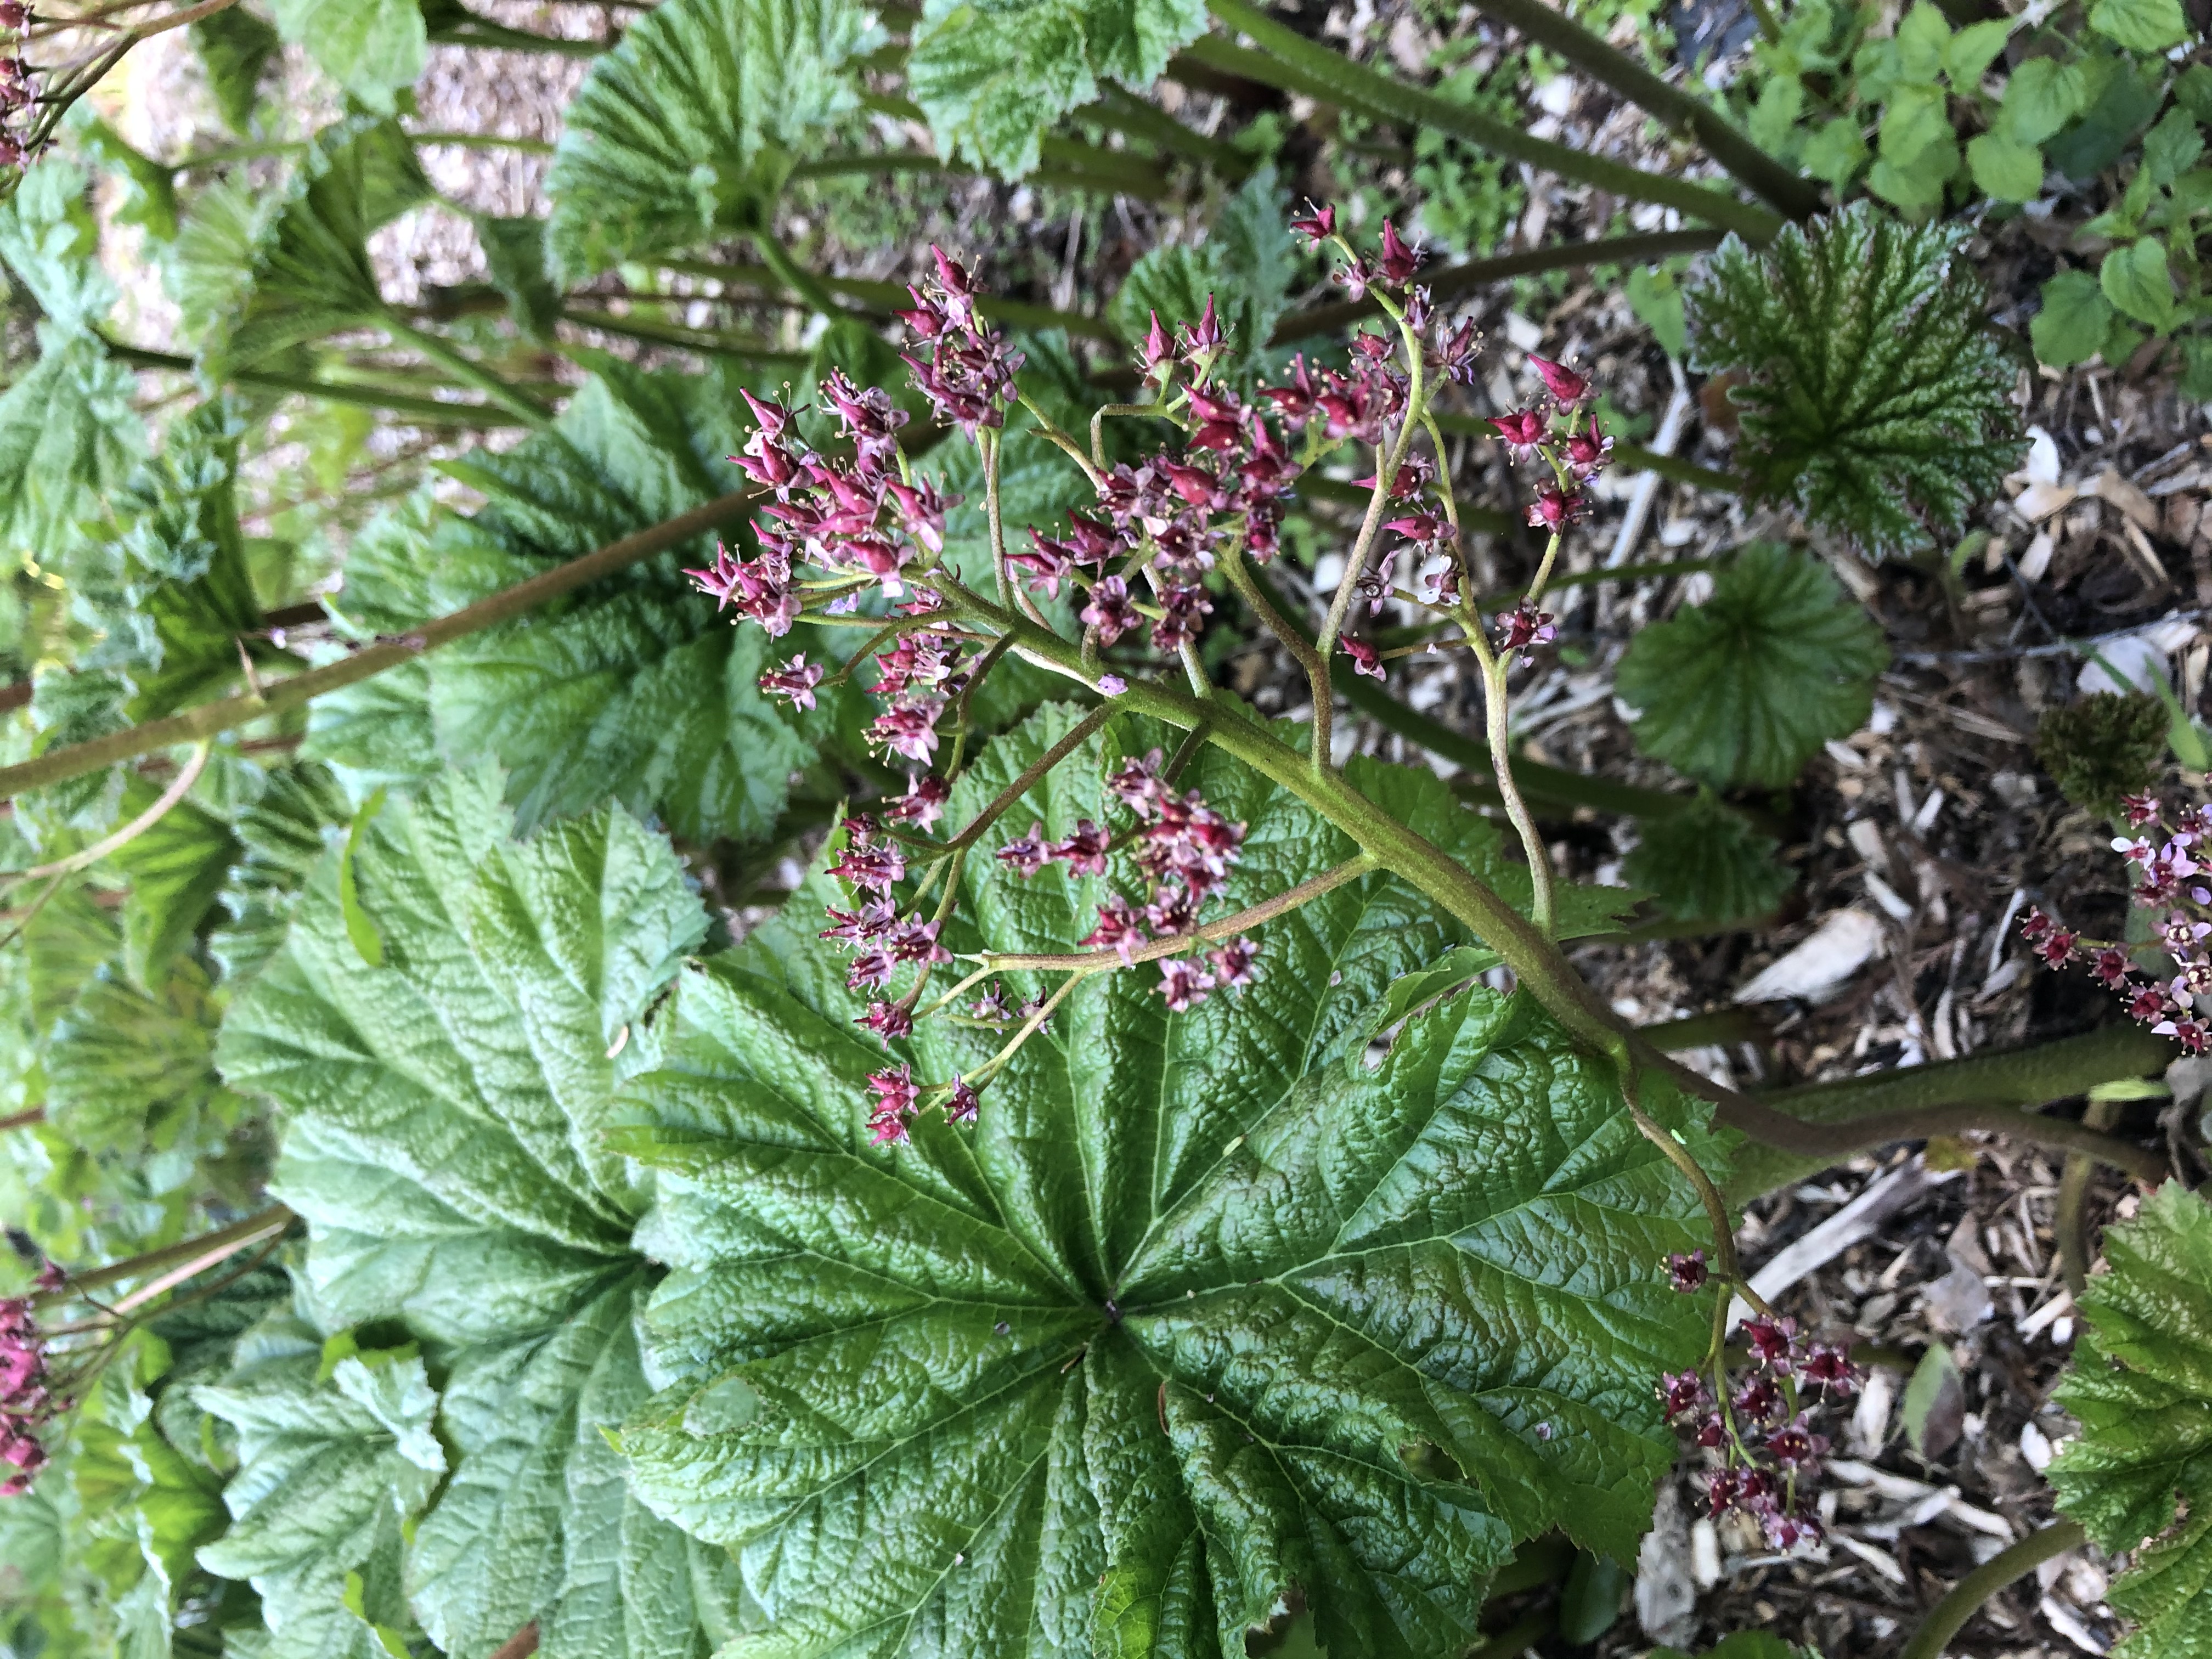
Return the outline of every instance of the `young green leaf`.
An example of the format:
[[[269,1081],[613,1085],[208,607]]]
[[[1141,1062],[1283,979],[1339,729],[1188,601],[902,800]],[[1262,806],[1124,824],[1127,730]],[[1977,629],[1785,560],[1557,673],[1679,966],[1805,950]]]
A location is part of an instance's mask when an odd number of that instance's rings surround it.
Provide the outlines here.
[[[2173,318],[2176,301],[2165,247],[2156,237],[2146,236],[2109,250],[2099,268],[2099,283],[2107,299],[2122,313],[2153,328],[2163,329]]]
[[[0,394],[0,548],[11,560],[50,562],[67,569],[85,538],[81,521],[96,514],[104,497],[137,463],[144,447],[145,422],[131,407],[137,377],[112,362],[90,333],[64,333],[49,324],[40,325],[40,360]]]
[[[2103,1550],[2134,1553],[2133,1565],[2112,1584],[2109,1601],[2141,1626],[2116,1650],[2116,1659],[2159,1659],[2212,1651],[2212,1205],[2179,1183],[2170,1182],[2146,1200],[2136,1221],[2108,1229],[2103,1242],[2111,1272],[2093,1276],[2079,1299],[2087,1324],[2056,1399],[2081,1423],[2081,1432],[2051,1464],[2048,1474],[2062,1510],[2081,1522]]]
[[[1329,1651],[1443,1656],[1473,1640],[1483,1581],[1518,1539],[1559,1524],[1595,1547],[1625,1553],[1648,1522],[1651,1483],[1672,1459],[1645,1378],[1701,1343],[1698,1310],[1665,1288],[1659,1259],[1695,1236],[1694,1200],[1627,1119],[1613,1084],[1528,1001],[1477,989],[1413,1015],[1372,1068],[1366,1010],[1395,978],[1435,957],[1457,933],[1395,878],[1375,873],[1310,902],[1262,934],[1258,982],[1171,1015],[1143,969],[1090,980],[992,1083],[973,1128],[921,1120],[909,1146],[871,1146],[863,1079],[887,1054],[857,1030],[839,959],[815,939],[821,877],[731,963],[687,975],[661,1062],[629,1091],[650,1126],[617,1131],[619,1145],[662,1172],[649,1247],[672,1262],[644,1322],[654,1368],[672,1382],[622,1433],[641,1494],[699,1538],[737,1550],[767,1623],[750,1652],[896,1651],[886,1634],[926,1628],[947,1651],[1007,1651],[1039,1629],[1064,1652],[1243,1655],[1248,1631],[1279,1630],[1302,1606]],[[977,842],[954,949],[1067,951],[1092,924],[1105,878],[1006,880],[991,856],[1036,817],[1054,835],[1109,815],[1103,770],[1166,735],[1131,722],[1091,741]],[[1245,904],[1332,866],[1352,849],[1285,793],[1210,752],[1184,778],[1248,832],[1225,904]],[[1497,835],[1425,775],[1354,763],[1355,781],[1482,872],[1501,869]],[[1054,706],[994,746],[956,789],[949,819],[966,818],[1076,718]],[[927,1022],[896,1051],[929,1079],[975,1071],[1005,1031]],[[1703,1154],[1710,1145],[1693,1110],[1666,1091],[1650,1103]],[[1012,997],[1044,991],[1044,975],[1007,974]]]
[[[939,149],[1016,178],[1036,168],[1043,132],[1070,111],[1097,100],[1103,79],[1141,91],[1159,78],[1170,55],[1205,32],[1208,17],[1201,0],[927,0],[907,69],[911,95],[927,115]]]
[[[190,27],[190,39],[199,58],[218,109],[226,125],[240,137],[250,137],[263,74],[280,47],[280,38],[275,27],[243,7],[230,6],[196,21]]]
[[[2060,368],[2084,362],[2099,354],[2114,320],[2115,313],[2097,277],[2086,271],[2063,269],[2045,282],[2041,296],[2041,308],[2030,325],[2030,339],[2039,361]]]
[[[1784,787],[1823,743],[1856,731],[1870,712],[1873,681],[1889,659],[1880,630],[1816,558],[1778,544],[1755,542],[1716,574],[1711,598],[1636,635],[1619,668],[1615,689],[1621,698],[1641,711],[1633,726],[1643,751],[1710,784]]]
[[[1796,873],[1778,860],[1779,842],[1753,829],[1744,817],[1710,795],[1705,795],[1688,811],[1645,821],[1641,842],[1623,862],[1622,875],[1632,886],[1652,890],[1665,914],[1677,921],[1723,923],[1769,915],[1796,884]]]
[[[209,356],[224,365],[246,364],[337,331],[374,322],[385,316],[383,297],[366,246],[369,232],[432,194],[406,135],[393,120],[356,114],[323,129],[310,143],[281,203],[273,210],[253,250],[251,286],[231,313],[217,319],[208,346]]]
[[[532,1620],[556,1659],[690,1659],[700,1638],[689,1584],[715,1578],[679,1534],[651,1518],[626,1492],[601,1432],[646,1395],[631,1337],[631,1305],[646,1277],[629,1237],[647,1195],[607,1141],[619,1051],[643,1052],[650,1039],[630,1036],[707,923],[666,842],[611,808],[514,843],[496,775],[454,771],[412,798],[395,798],[364,828],[354,862],[360,903],[385,944],[386,965],[371,967],[349,938],[331,851],[308,883],[286,945],[235,1005],[223,1032],[222,1063],[234,1081],[281,1102],[290,1119],[276,1188],[311,1224],[307,1285],[333,1324],[392,1318],[453,1351],[439,1422],[459,1459],[452,1480],[416,1529],[407,1566],[412,1603],[428,1636],[455,1659],[481,1659]]]
[[[311,58],[350,96],[375,114],[390,116],[397,112],[396,94],[414,85],[423,71],[427,56],[427,33],[419,0],[270,0],[276,24],[284,42],[304,46]]]
[[[2190,29],[2179,0],[2096,0],[2088,11],[2091,27],[2125,48],[2142,52],[2161,52],[2186,39]]]
[[[2000,201],[2027,202],[2041,192],[2044,173],[2041,154],[2034,146],[1994,131],[1979,134],[1967,143],[1967,157],[1976,186],[1987,195]]]
[[[240,1468],[223,1493],[233,1522],[223,1538],[200,1549],[199,1561],[209,1571],[253,1583],[270,1638],[264,1659],[377,1659],[380,1650],[368,1621],[348,1606],[348,1576],[359,1575],[358,1607],[379,1620],[406,1621],[405,1599],[399,1588],[403,1533],[427,1505],[447,1465],[434,1425],[440,1400],[419,1357],[346,1357],[322,1378],[317,1332],[288,1314],[254,1334],[252,1347],[265,1351],[289,1335],[290,1357],[263,1359],[236,1382],[198,1388],[197,1401],[237,1436]]]
[[[579,282],[629,258],[678,252],[738,232],[763,228],[793,152],[857,101],[855,59],[881,42],[868,13],[849,0],[668,0],[629,27],[618,46],[597,62],[566,111],[566,128],[546,182],[553,210],[546,232],[553,268],[563,282]]]
[[[98,232],[88,204],[88,178],[76,161],[52,155],[24,172],[11,197],[0,203],[0,262],[31,292],[46,319],[64,336],[102,321],[116,301],[118,290],[100,264]]]
[[[1986,327],[1984,287],[1956,252],[1965,232],[1957,227],[1909,227],[1861,203],[1805,228],[1789,225],[1761,255],[1732,236],[1714,257],[1705,279],[1688,295],[1692,366],[1747,376],[1729,393],[1743,413],[1735,463],[1763,495],[1793,502],[1814,525],[1845,535],[1875,559],[1900,555],[1960,532],[1966,514],[1995,491],[2025,442],[2010,394],[2016,373],[2009,355]]]
[[[711,562],[711,539],[617,574],[556,608],[470,637],[434,653],[427,670],[440,748],[463,765],[489,756],[508,769],[508,787],[526,825],[612,799],[659,814],[685,839],[763,838],[787,799],[789,779],[833,729],[841,700],[830,694],[811,715],[773,704],[757,689],[772,647],[757,628],[735,628],[681,575],[681,568]],[[404,508],[358,543],[337,606],[365,633],[404,633],[428,616],[449,611],[726,493],[740,478],[723,459],[743,442],[745,418],[732,373],[649,374],[603,358],[550,431],[505,453],[477,452],[445,466],[488,500],[484,510],[469,520]],[[810,641],[781,641],[785,656]]]

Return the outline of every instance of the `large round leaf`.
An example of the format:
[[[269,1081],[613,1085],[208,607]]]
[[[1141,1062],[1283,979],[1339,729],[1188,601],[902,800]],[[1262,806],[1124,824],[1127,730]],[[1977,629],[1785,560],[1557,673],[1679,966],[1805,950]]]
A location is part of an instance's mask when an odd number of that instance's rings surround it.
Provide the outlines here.
[[[1613,1083],[1525,1000],[1474,989],[1413,1015],[1376,1063],[1370,1041],[1403,1011],[1377,999],[1458,938],[1406,884],[1374,874],[1334,890],[1266,930],[1258,984],[1171,1015],[1149,966],[1091,979],[990,1087],[973,1128],[921,1120],[910,1146],[872,1146],[862,1078],[886,1056],[856,1029],[839,961],[816,940],[820,879],[742,953],[683,981],[662,1065],[630,1088],[641,1123],[617,1141],[661,1172],[660,1206],[640,1239],[674,1265],[646,1316],[651,1363],[672,1381],[622,1435],[641,1495],[691,1534],[734,1549],[766,1620],[743,1654],[1243,1653],[1247,1637],[1309,1608],[1332,1653],[1448,1655],[1473,1640],[1485,1579],[1519,1540],[1556,1526],[1617,1555],[1632,1551],[1674,1449],[1652,1395],[1657,1370],[1696,1358],[1703,1316],[1666,1286],[1662,1258],[1692,1241],[1695,1200],[1627,1119]],[[977,845],[957,949],[1067,951],[1089,928],[1107,883],[1050,871],[1023,884],[987,856],[1039,816],[1054,834],[1109,816],[1100,775],[1112,757],[1164,737],[1126,722],[1082,750]],[[1249,831],[1227,902],[1251,902],[1349,858],[1351,844],[1256,775],[1210,754],[1186,778]],[[1355,781],[1425,834],[1510,890],[1497,832],[1427,775],[1360,764]],[[1073,722],[1055,707],[995,747],[955,793],[961,822]],[[975,1069],[1000,1033],[930,1023],[899,1050],[932,1079]],[[1702,1148],[1696,1117],[1663,1090],[1653,1107]]]

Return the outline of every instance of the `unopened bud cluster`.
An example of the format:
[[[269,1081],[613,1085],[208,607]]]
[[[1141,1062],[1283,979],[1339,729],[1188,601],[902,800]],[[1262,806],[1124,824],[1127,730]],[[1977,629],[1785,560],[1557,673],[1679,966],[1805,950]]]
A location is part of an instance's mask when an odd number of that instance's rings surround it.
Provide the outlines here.
[[[21,0],[0,0],[0,169],[19,169],[33,159],[30,134],[40,100],[33,70],[22,56],[28,29],[34,20],[31,8]]]
[[[1717,1358],[1710,1370],[1662,1374],[1657,1389],[1668,1418],[1707,1457],[1705,1486],[1710,1513],[1717,1519],[1732,1514],[1756,1529],[1768,1547],[1784,1553],[1818,1543],[1823,1534],[1816,1489],[1830,1442],[1817,1426],[1821,1407],[1855,1395],[1863,1381],[1844,1346],[1805,1342],[1792,1319],[1761,1314],[1743,1322],[1747,1361],[1734,1370]],[[1669,1257],[1669,1278],[1676,1291],[1689,1294],[1706,1288],[1711,1278],[1703,1250]]]
[[[28,1298],[0,1298],[0,1498],[26,1493],[49,1460],[41,1436],[63,1413],[66,1404],[50,1370],[47,1341],[38,1323],[35,1309]],[[39,1289],[52,1291],[66,1282],[58,1270],[50,1266],[40,1276]]]
[[[2149,917],[2154,942],[2134,952],[2124,943],[2087,938],[2062,927],[2039,908],[2031,908],[2021,924],[2021,936],[2045,965],[2055,969],[2080,963],[2120,999],[2131,1018],[2177,1041],[2187,1054],[2203,1054],[2212,1033],[2200,1012],[2198,999],[2212,994],[2212,807],[2181,807],[2168,826],[2160,804],[2147,793],[2123,797],[2124,818],[2134,836],[2114,838],[2112,848],[2125,857],[2134,878],[2131,902]]]

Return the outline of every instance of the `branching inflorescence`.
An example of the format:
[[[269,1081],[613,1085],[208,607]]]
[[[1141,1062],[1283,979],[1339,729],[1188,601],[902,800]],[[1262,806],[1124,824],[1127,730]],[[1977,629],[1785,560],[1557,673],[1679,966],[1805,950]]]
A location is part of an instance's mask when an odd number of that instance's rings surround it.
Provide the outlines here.
[[[1801,1338],[1795,1322],[1764,1308],[1741,1327],[1747,1353],[1741,1367],[1731,1368],[1719,1331],[1704,1366],[1662,1375],[1658,1389],[1668,1416],[1711,1460],[1705,1481],[1712,1516],[1735,1516],[1759,1529],[1768,1547],[1784,1552],[1819,1542],[1823,1530],[1814,1490],[1830,1442],[1818,1428],[1820,1407],[1856,1394],[1863,1378],[1844,1346],[1809,1343]],[[1712,1279],[1702,1251],[1671,1257],[1668,1267],[1674,1288],[1686,1294],[1705,1290]]]
[[[898,1064],[871,1079],[877,1137],[901,1140],[915,1112],[939,1106],[957,1121],[974,1116],[989,1079],[1082,978],[1156,962],[1158,994],[1177,1012],[1251,979],[1261,951],[1245,930],[1374,866],[1370,856],[1239,914],[1207,918],[1239,856],[1244,829],[1176,781],[1196,744],[1127,760],[1107,779],[1114,823],[1083,821],[1057,841],[1039,823],[995,852],[995,863],[1020,881],[1055,863],[1076,877],[1102,877],[1125,845],[1144,890],[1108,891],[1079,957],[981,960],[954,988],[923,1002],[934,971],[955,959],[942,940],[970,850],[983,831],[1103,724],[1136,681],[1182,678],[1196,699],[1215,699],[1197,644],[1214,609],[1210,575],[1235,589],[1306,671],[1314,695],[1313,768],[1330,769],[1331,659],[1341,651],[1359,673],[1383,675],[1382,653],[1348,629],[1360,600],[1371,617],[1392,598],[1457,623],[1482,665],[1501,742],[1508,669],[1553,637],[1552,618],[1537,607],[1564,534],[1581,514],[1579,486],[1607,460],[1584,377],[1540,359],[1547,398],[1498,423],[1502,437],[1551,469],[1528,521],[1552,532],[1539,577],[1490,633],[1474,607],[1431,399],[1442,386],[1470,380],[1481,340],[1471,325],[1440,319],[1414,278],[1423,257],[1386,223],[1373,258],[1353,249],[1325,208],[1294,222],[1297,232],[1342,254],[1337,280],[1382,308],[1391,330],[1356,334],[1342,369],[1294,359],[1283,381],[1246,395],[1216,374],[1227,345],[1214,304],[1172,331],[1155,314],[1137,359],[1147,399],[1098,409],[1085,441],[1060,428],[1019,387],[1023,356],[982,319],[971,273],[937,249],[934,280],[910,290],[911,379],[940,421],[963,433],[981,459],[994,593],[978,592],[946,556],[946,514],[962,504],[915,472],[899,440],[907,417],[886,392],[834,373],[817,389],[846,441],[833,456],[805,443],[793,404],[747,396],[757,425],[735,462],[762,493],[750,558],[726,546],[693,578],[702,590],[779,639],[800,624],[868,628],[873,635],[835,679],[872,668],[872,744],[910,769],[906,791],[845,822],[830,872],[853,896],[824,933],[852,951],[848,985],[872,996],[862,1024],[891,1040],[932,1016],[1011,1028],[1006,1048],[971,1075],[923,1083]],[[938,835],[965,750],[973,691],[1011,647],[1036,659],[1044,636],[1060,648],[1046,663],[1107,699],[1095,717],[955,834]],[[1346,447],[1370,460],[1369,506],[1318,641],[1310,644],[1276,614],[1249,572],[1276,556],[1285,496],[1304,471]],[[1013,435],[1055,445],[1083,471],[1097,503],[1012,544],[998,498],[1001,447]],[[763,690],[811,708],[832,666],[800,651],[761,677]],[[989,975],[1016,967],[1065,970],[1067,979],[1042,1001],[1016,1005],[995,985],[962,1002]],[[1532,818],[1508,793],[1536,879],[1535,923],[1549,931],[1552,888]],[[1146,452],[1107,443],[1109,418],[1176,434]],[[1009,433],[1018,406],[1031,424]]]
[[[31,9],[21,0],[0,0],[0,169],[18,169],[31,161],[37,141],[33,131],[40,100],[31,67],[21,55],[32,20]]]
[[[0,1462],[9,1471],[0,1476],[0,1498],[25,1493],[50,1459],[40,1435],[64,1408],[68,1391],[50,1367],[47,1337],[40,1327],[32,1302],[27,1298],[0,1299]],[[59,1290],[66,1281],[59,1269],[50,1264],[42,1271],[37,1287],[44,1293]]]
[[[2136,878],[2131,900],[2148,924],[2148,939],[2135,943],[2088,938],[2059,925],[2039,908],[2032,908],[2021,922],[2021,936],[2047,966],[2056,969],[2079,962],[2119,998],[2132,1018],[2175,1041],[2191,1055],[2205,1053],[2212,1031],[2197,1012],[2197,999],[2212,994],[2212,861],[2204,855],[2212,843],[2212,807],[2181,808],[2168,825],[2160,802],[2146,793],[2123,796],[2122,814],[2135,836],[2115,837],[2112,847],[2124,856]]]

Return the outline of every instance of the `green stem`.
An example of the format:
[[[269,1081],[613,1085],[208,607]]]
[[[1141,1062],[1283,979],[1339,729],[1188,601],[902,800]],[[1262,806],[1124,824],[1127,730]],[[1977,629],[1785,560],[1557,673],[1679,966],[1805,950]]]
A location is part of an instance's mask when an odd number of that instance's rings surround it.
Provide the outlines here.
[[[1940,1113],[1978,1110],[1982,1121],[1964,1127],[1995,1127],[2026,1136],[2031,1128],[2057,1129],[2063,1121],[2033,1116],[2027,1109],[2083,1094],[2100,1084],[2160,1073],[2173,1059],[2173,1044],[2133,1024],[2114,1024],[2088,1033],[2037,1045],[1779,1091],[1762,1097],[1765,1104],[1799,1120],[1848,1135],[1858,1127],[1909,1122],[1916,1114],[1932,1125]],[[1740,1201],[1815,1173],[1834,1160],[1826,1152],[1796,1156],[1766,1148],[1745,1147],[1737,1157],[1728,1189]],[[2115,1164],[2142,1178],[2157,1179],[2164,1169],[2151,1155],[2131,1148],[2130,1163]],[[2093,1155],[2114,1163],[2105,1152],[2119,1144],[2077,1125],[2065,1122],[2061,1132],[2091,1137]],[[1945,1132],[1929,1126],[1921,1134]]]
[[[229,370],[227,379],[240,386],[305,396],[405,416],[422,424],[499,427],[517,423],[497,410],[482,406],[445,403],[385,390],[372,385],[320,380],[271,371],[246,368]],[[111,355],[120,362],[135,368],[192,374],[198,367],[191,358],[103,341]]]
[[[1423,274],[1422,282],[1440,301],[1521,276],[1615,264],[1641,264],[1671,257],[1711,251],[1724,239],[1720,232],[1701,229],[1638,234],[1549,246],[1460,264]],[[1269,343],[1276,346],[1341,329],[1381,311],[1380,305],[1371,297],[1316,305],[1284,318],[1271,335]]]
[[[2062,1519],[2012,1545],[1962,1578],[1929,1613],[1899,1656],[1899,1659],[1940,1659],[1947,1645],[1990,1597],[2043,1564],[2080,1547],[2087,1541],[2086,1531],[2078,1522]]]
[[[212,1254],[219,1261],[227,1247],[232,1253],[290,1224],[296,1218],[287,1207],[280,1205],[224,1228],[70,1277],[64,1289],[33,1297],[34,1306],[47,1306],[70,1300],[84,1291],[162,1271]]]
[[[1466,138],[1492,154],[1550,171],[1565,179],[1595,186],[1628,200],[1657,203],[1741,234],[1757,246],[1770,241],[1784,222],[1778,215],[1707,187],[1598,157],[1565,145],[1536,139],[1511,125],[1382,75],[1301,35],[1241,0],[1209,0],[1209,9],[1219,21],[1257,42],[1261,51],[1246,52],[1209,35],[1192,44],[1190,55],[1242,75],[1389,123],[1436,129]]]
[[[1656,792],[1517,757],[1514,774],[1523,793],[1534,800],[1558,808],[1589,807],[1599,811],[1649,820],[1673,816],[1697,805],[1698,796]],[[1401,736],[1486,779],[1491,775],[1490,757],[1481,740],[1455,731],[1394,698],[1384,685],[1356,675],[1338,688],[1356,710]],[[1310,646],[1311,632],[1285,611],[1263,573],[1251,569],[1249,580],[1284,623]]]
[[[1547,1605],[1528,1613],[1501,1632],[1482,1641],[1468,1652],[1465,1659],[1517,1659],[1556,1630],[1558,1617],[1557,1608]]]
[[[804,368],[811,361],[809,354],[779,351],[750,337],[719,331],[692,329],[635,316],[619,316],[600,310],[569,306],[562,310],[563,319],[579,326],[654,344],[676,346],[708,355],[733,357],[766,367]]]
[[[0,799],[6,799],[185,743],[196,742],[262,718],[303,706],[317,696],[366,680],[456,639],[519,618],[550,601],[748,515],[750,497],[738,491],[619,540],[452,613],[430,620],[404,639],[379,641],[339,661],[266,686],[261,691],[203,704],[171,717],[61,748],[0,770]]]
[[[795,259],[770,231],[764,230],[756,234],[754,240],[769,270],[785,288],[801,297],[815,313],[832,320],[848,314],[812,270]]]
[[[1683,88],[1668,82],[1542,0],[1475,0],[1477,9],[1547,48],[1645,111],[1677,136],[1693,136],[1727,172],[1787,217],[1801,221],[1820,211],[1824,204],[1820,189],[1760,149],[1717,111]]]
[[[528,425],[541,430],[550,427],[554,415],[548,407],[513,387],[441,337],[387,312],[381,325],[396,342],[405,343]]]
[[[848,153],[801,161],[793,164],[787,178],[793,180],[911,173],[969,174],[975,169],[924,149],[895,151]]]
[[[507,50],[537,51],[576,58],[597,58],[609,49],[601,41],[546,36],[503,25],[464,10],[459,20],[430,30],[428,38],[433,44],[449,44]]]
[[[544,140],[495,134],[450,131],[409,132],[406,137],[416,146],[440,144],[477,149],[505,149],[540,155],[550,155],[555,153],[556,145]]]
[[[2084,1291],[2094,1253],[2089,1244],[2087,1206],[2093,1161],[2078,1153],[2068,1156],[2062,1170],[2053,1224],[2062,1266],[2062,1277],[2069,1291],[2077,1297]],[[2111,1128],[2118,1118],[2118,1103],[2094,1097],[2088,1102],[2082,1120],[2087,1127],[2101,1131]]]
[[[1254,160],[1229,144],[1199,133],[1166,112],[1115,83],[1107,82],[1102,101],[1079,112],[1081,116],[1195,162],[1231,183],[1242,182],[1254,169]]]

